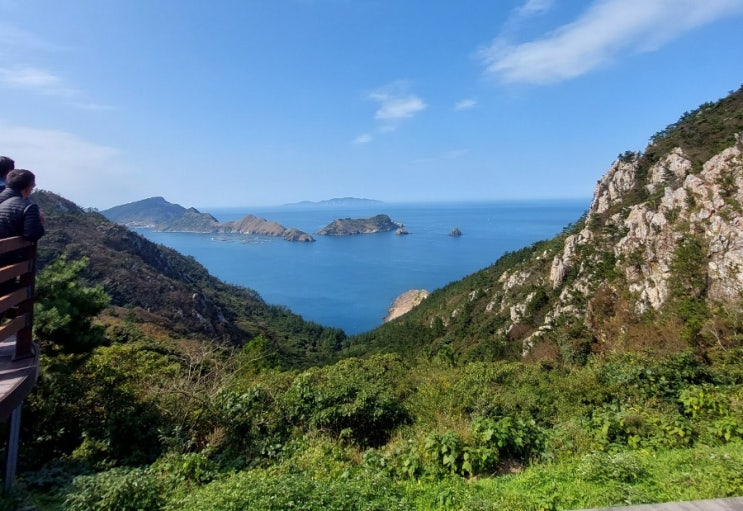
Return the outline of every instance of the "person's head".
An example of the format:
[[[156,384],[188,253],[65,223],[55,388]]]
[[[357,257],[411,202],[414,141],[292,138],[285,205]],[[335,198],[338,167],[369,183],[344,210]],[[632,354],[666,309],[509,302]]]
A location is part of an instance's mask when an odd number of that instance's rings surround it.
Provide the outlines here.
[[[6,187],[20,192],[25,196],[30,195],[35,185],[35,175],[31,171],[24,169],[15,169],[10,171],[9,171],[6,177]]]
[[[11,158],[4,156],[0,156],[0,179],[4,179],[9,171],[15,169],[15,162]]]

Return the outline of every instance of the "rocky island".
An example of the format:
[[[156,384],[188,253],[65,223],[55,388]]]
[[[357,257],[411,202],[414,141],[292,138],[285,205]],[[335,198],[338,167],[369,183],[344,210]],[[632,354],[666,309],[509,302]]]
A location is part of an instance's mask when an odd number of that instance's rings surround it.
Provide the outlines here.
[[[164,232],[232,233],[251,234],[280,237],[289,241],[312,242],[316,240],[310,235],[294,228],[287,228],[276,222],[250,215],[236,221],[220,222],[210,214],[200,212],[194,208],[185,208],[177,204],[170,203],[162,197],[155,197],[114,207],[101,212],[105,217],[114,222],[134,228],[147,228]]]
[[[321,235],[341,236],[361,234],[368,234],[393,231],[398,229],[401,225],[392,221],[388,215],[384,214],[380,214],[373,217],[364,219],[354,219],[348,218],[335,220],[325,227],[315,233]]]
[[[220,223],[219,232],[228,233],[256,234],[270,236],[282,236],[288,229],[275,221],[270,221],[253,215],[249,215],[238,221],[231,221]]]

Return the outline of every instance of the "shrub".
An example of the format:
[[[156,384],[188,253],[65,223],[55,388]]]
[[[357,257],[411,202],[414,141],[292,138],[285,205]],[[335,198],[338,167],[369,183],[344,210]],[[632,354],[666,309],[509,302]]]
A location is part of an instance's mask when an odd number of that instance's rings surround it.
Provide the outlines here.
[[[372,473],[357,469],[349,469],[337,477],[319,477],[315,474],[305,472],[299,473],[293,472],[285,473],[267,470],[255,469],[234,474],[222,480],[216,481],[181,498],[179,502],[172,502],[171,508],[186,511],[232,511],[243,510],[282,511],[290,509],[300,511],[360,511],[413,510],[412,506],[407,503],[399,487],[383,473]]]
[[[584,480],[603,483],[614,481],[628,483],[636,482],[646,476],[647,472],[638,454],[634,452],[625,452],[611,454],[603,453],[602,452],[594,453],[584,456],[579,467],[578,472],[579,476]]]
[[[408,420],[408,414],[394,388],[394,378],[402,373],[402,366],[396,356],[386,355],[363,359],[350,358],[324,368],[312,368],[297,376],[286,396],[286,407],[291,421],[305,429],[314,429],[328,432],[338,438],[348,439],[364,447],[382,445],[388,438],[392,430]]]
[[[150,470],[139,468],[115,468],[108,471],[89,476],[80,476],[75,478],[64,502],[64,508],[69,511],[156,511],[162,509],[165,499],[160,482]]]

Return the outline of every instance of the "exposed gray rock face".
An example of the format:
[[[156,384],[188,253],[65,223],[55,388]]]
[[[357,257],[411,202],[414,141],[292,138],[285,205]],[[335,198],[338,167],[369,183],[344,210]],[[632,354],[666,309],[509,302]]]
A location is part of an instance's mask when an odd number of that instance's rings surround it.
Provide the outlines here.
[[[743,159],[740,143],[710,158],[698,173],[693,173],[691,162],[678,147],[650,168],[646,187],[651,199],[616,212],[604,220],[606,225],[621,234],[613,248],[618,267],[625,275],[630,291],[636,295],[638,310],[650,307],[657,309],[668,299],[670,270],[675,250],[680,239],[691,231],[700,237],[705,247],[708,264],[709,299],[723,301],[736,299],[743,288],[743,231],[741,205],[743,201]],[[598,223],[600,218],[620,206],[624,193],[636,188],[637,162],[615,162],[597,187],[586,222],[587,226]],[[550,274],[550,283],[554,289],[562,284],[577,252],[592,242],[593,234],[587,227],[579,234],[567,237],[562,254],[553,259]],[[584,280],[589,278],[589,271],[578,271]]]
[[[599,214],[605,212],[611,204],[621,198],[625,192],[631,190],[635,182],[635,174],[637,162],[636,157],[631,161],[626,161],[618,160],[614,163],[606,174],[599,180],[591,207],[592,210]]]
[[[316,240],[310,235],[306,233],[295,228],[289,228],[283,232],[282,236],[285,240],[289,241],[306,242],[315,242]]]
[[[742,134],[732,146],[716,154],[701,165],[695,164],[679,147],[670,151],[648,167],[642,168],[641,155],[625,154],[613,164],[599,182],[582,226],[554,244],[500,274],[492,286],[470,290],[462,299],[436,315],[445,326],[462,312],[464,300],[482,299],[482,314],[504,318],[496,334],[520,339],[523,356],[529,354],[542,337],[568,322],[578,321],[602,341],[605,335],[622,337],[622,318],[613,319],[613,313],[637,316],[645,311],[659,310],[671,297],[676,254],[681,241],[692,238],[699,241],[706,280],[705,299],[725,303],[736,303],[743,292],[743,138]],[[595,328],[602,321],[614,322],[611,329]],[[623,311],[613,311],[614,305],[624,307]]]
[[[388,313],[384,320],[385,323],[390,321],[408,312],[422,301],[427,298],[429,294],[427,290],[412,289],[403,293],[396,298],[388,309]]]

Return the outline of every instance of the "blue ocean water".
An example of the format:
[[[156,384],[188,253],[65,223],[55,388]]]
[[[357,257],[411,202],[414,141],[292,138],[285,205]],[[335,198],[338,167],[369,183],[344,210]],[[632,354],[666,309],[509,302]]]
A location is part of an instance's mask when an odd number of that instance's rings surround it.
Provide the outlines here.
[[[348,335],[367,331],[381,324],[393,299],[408,289],[425,289],[431,291],[492,264],[503,254],[554,236],[570,223],[577,221],[588,207],[590,200],[567,200],[460,203],[402,204],[381,203],[370,207],[347,209],[324,207],[296,207],[203,209],[221,221],[235,220],[251,214],[313,234],[336,218],[364,218],[383,213],[407,228],[409,235],[398,235],[393,232],[339,237],[315,235],[316,243],[289,242],[279,238],[251,235],[223,235],[188,233],[164,233],[143,229],[138,231],[151,240],[192,256],[207,268],[211,274],[227,282],[254,289],[269,303],[286,306],[306,319],[325,325],[342,328]],[[452,238],[449,234],[456,226],[463,232],[462,236]]]

